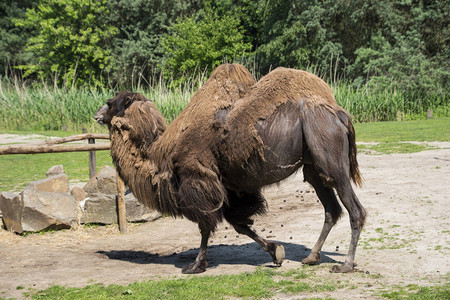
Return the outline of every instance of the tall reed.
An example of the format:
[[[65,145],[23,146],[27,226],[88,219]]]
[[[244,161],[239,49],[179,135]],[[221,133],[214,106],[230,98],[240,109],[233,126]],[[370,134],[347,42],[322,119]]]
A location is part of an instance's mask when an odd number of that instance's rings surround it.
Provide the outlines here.
[[[93,118],[96,111],[108,98],[113,97],[116,91],[112,89],[103,89],[86,87],[72,88],[55,84],[50,85],[43,83],[29,85],[25,82],[16,79],[0,78],[0,129],[13,130],[59,130],[64,127],[72,131],[79,131],[82,127],[86,128],[91,132],[105,130],[98,126]],[[450,116],[450,106],[449,95],[442,89],[437,89],[426,94],[407,93],[394,87],[378,88],[366,86],[355,88],[344,80],[336,80],[336,74],[330,73],[333,77],[331,81],[334,94],[338,103],[353,115],[356,122],[364,122],[415,119],[425,118],[427,109],[433,109],[433,116]],[[134,89],[153,101],[169,123],[179,114],[188,103],[195,91],[206,79],[206,74],[202,73],[188,81],[184,85],[174,86],[173,81],[166,81],[161,78],[152,82],[151,86],[143,87],[139,85]]]
[[[426,118],[427,110],[432,109],[434,116],[443,117],[450,115],[450,98],[448,93],[431,91],[425,94],[407,92],[397,89],[394,85],[386,88],[374,88],[366,85],[356,88],[342,80],[332,85],[333,92],[338,103],[341,106],[351,113],[356,122],[392,121],[397,120],[397,121],[417,119],[422,119]]]
[[[78,131],[86,127],[90,132],[101,130],[97,125],[93,117],[97,109],[105,103],[107,99],[114,96],[115,91],[111,89],[91,89],[87,87],[77,88],[69,88],[39,84],[29,86],[18,81],[0,80],[0,129],[15,130],[59,130],[64,127],[72,131]],[[199,78],[183,86],[171,88],[162,80],[153,87],[137,90],[153,101],[169,123],[180,113],[187,104],[198,86],[202,83],[203,78]]]

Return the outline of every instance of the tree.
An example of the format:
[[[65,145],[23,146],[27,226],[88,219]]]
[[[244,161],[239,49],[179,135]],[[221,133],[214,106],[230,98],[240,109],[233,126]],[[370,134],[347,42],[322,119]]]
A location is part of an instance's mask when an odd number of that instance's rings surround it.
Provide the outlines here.
[[[107,2],[110,13],[107,18],[109,23],[114,25],[118,28],[118,32],[112,39],[112,70],[111,75],[114,81],[120,85],[131,86],[135,85],[141,79],[150,81],[152,76],[158,75],[162,71],[157,67],[161,65],[164,50],[160,41],[161,37],[168,32],[168,28],[174,24],[177,18],[183,17],[192,14],[197,8],[194,1],[172,0],[160,0],[156,1],[140,0],[112,0]]]
[[[355,62],[347,69],[357,84],[368,82],[381,88],[394,84],[401,90],[416,95],[424,95],[431,91],[436,92],[436,88],[448,90],[448,83],[450,75],[450,52],[446,46],[450,43],[450,29],[448,18],[450,7],[443,1],[403,1],[383,2],[377,11],[379,20],[383,23],[371,37],[369,43],[355,50]]]
[[[27,10],[27,16],[26,20],[16,19],[16,26],[35,29],[39,33],[28,40],[27,50],[39,58],[37,63],[21,66],[26,70],[25,76],[36,73],[43,80],[53,79],[60,83],[65,82],[69,84],[81,85],[88,82],[97,85],[103,84],[102,72],[110,62],[111,58],[109,43],[110,39],[117,31],[115,27],[104,22],[104,16],[108,14],[105,0],[42,0],[37,7]]]
[[[230,15],[219,16],[208,7],[197,22],[194,17],[188,17],[184,19],[178,19],[178,22],[169,29],[169,34],[164,36],[161,42],[165,51],[162,66],[163,72],[166,77],[171,77],[184,81],[193,74],[201,72],[206,69],[208,72],[226,60],[232,61],[249,53],[252,44],[244,42],[244,37],[239,26],[239,20]]]
[[[28,39],[32,35],[32,30],[22,30],[14,26],[13,19],[22,19],[26,18],[26,9],[32,8],[35,4],[35,1],[27,0],[9,0],[9,1],[0,1],[0,73],[9,76],[11,72],[14,72],[13,67],[18,64],[25,64],[30,62],[32,58],[31,53],[25,53],[24,49]]]

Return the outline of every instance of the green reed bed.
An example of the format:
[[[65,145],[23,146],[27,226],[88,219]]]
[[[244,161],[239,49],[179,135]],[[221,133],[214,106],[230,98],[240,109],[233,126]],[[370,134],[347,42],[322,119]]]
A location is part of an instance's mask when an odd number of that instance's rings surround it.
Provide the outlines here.
[[[112,91],[103,90],[99,91],[86,88],[71,89],[50,87],[46,85],[36,85],[31,87],[17,83],[13,84],[8,82],[2,81],[0,88],[0,128],[12,130],[60,130],[63,126],[75,131],[79,131],[83,127],[92,127],[94,113],[107,98],[113,95]]]
[[[425,93],[408,92],[399,90],[394,87],[378,88],[371,88],[367,85],[359,88],[355,88],[342,81],[333,86],[333,92],[338,103],[340,105],[352,114],[355,122],[395,121],[425,119],[427,114],[427,110],[432,109],[434,117],[443,117],[450,116],[450,95],[441,89],[432,90]]]
[[[114,96],[116,91],[109,89],[100,89],[78,88],[71,89],[41,85],[28,86],[0,80],[0,129],[21,131],[28,130],[60,130],[64,128],[77,132],[84,128],[91,132],[101,131],[94,119],[95,112],[110,98]],[[188,103],[194,92],[194,86],[169,88],[162,83],[151,88],[137,90],[148,98],[154,101],[169,123],[179,114]]]
[[[23,83],[6,79],[0,79],[0,129],[9,130],[60,130],[64,127],[77,132],[86,127],[90,132],[102,130],[96,124],[93,117],[97,109],[116,93],[113,89],[92,89],[88,87],[72,88],[49,86],[45,84],[35,84],[30,86]],[[450,116],[450,102],[449,95],[442,89],[421,94],[412,92],[407,93],[394,88],[378,89],[366,87],[356,88],[342,81],[334,85],[333,89],[337,102],[353,115],[355,122],[362,122],[425,119],[428,108],[433,110],[433,116],[440,117]],[[191,80],[187,85],[174,87],[171,83],[158,82],[151,87],[135,89],[154,101],[169,123],[180,113],[187,104],[198,86],[205,81],[205,76]]]

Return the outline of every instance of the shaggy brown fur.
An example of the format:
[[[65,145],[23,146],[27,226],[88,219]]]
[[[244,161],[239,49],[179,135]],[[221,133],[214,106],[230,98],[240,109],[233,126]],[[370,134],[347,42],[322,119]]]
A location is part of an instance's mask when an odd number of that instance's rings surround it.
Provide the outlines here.
[[[138,199],[147,205],[171,216],[183,216],[198,223],[202,236],[200,251],[195,262],[182,270],[186,273],[196,273],[205,271],[208,238],[223,217],[240,233],[248,235],[269,252],[277,266],[284,261],[284,248],[279,244],[265,240],[251,230],[252,216],[266,212],[266,202],[260,191],[263,186],[280,181],[295,172],[304,164],[305,180],[312,184],[325,208],[325,224],[318,241],[304,263],[316,263],[320,258],[320,250],[328,233],[341,214],[341,209],[332,188],[336,188],[340,198],[349,212],[352,226],[352,243],[345,264],[334,269],[339,272],[353,271],[353,260],[360,231],[364,223],[365,212],[354,194],[349,182],[350,178],[360,184],[353,128],[348,114],[337,105],[329,87],[317,77],[304,71],[278,68],[255,84],[251,75],[243,66],[226,64],[217,68],[207,82],[200,88],[184,111],[166,130],[163,118],[151,102],[136,94],[126,92],[119,94],[98,111],[96,118],[99,122],[108,124],[111,134],[111,153],[120,175]]]
[[[251,90],[245,98],[237,102],[234,108],[228,117],[225,132],[229,136],[224,143],[227,149],[222,151],[228,162],[245,166],[251,154],[257,151],[264,161],[263,149],[267,148],[257,128],[257,124],[273,115],[279,108],[290,107],[290,111],[295,110],[298,118],[305,120],[305,124],[317,126],[310,134],[322,136],[315,139],[313,143],[321,143],[320,148],[325,148],[329,145],[333,145],[332,141],[328,140],[327,129],[324,124],[320,124],[317,120],[322,120],[326,114],[332,114],[336,120],[340,120],[343,124],[335,124],[339,126],[344,125],[348,135],[351,150],[348,155],[351,163],[350,174],[355,183],[361,186],[361,179],[356,159],[356,147],[353,128],[350,117],[342,108],[338,106],[330,88],[322,79],[310,73],[304,71],[282,68],[277,68],[259,81]],[[290,125],[277,122],[274,124],[279,127]],[[311,147],[318,147],[312,144],[307,143]],[[273,139],[278,136],[272,134]]]
[[[157,111],[152,103],[138,94],[123,92],[107,102],[124,106],[132,102],[123,115],[120,109],[110,109],[110,113],[118,116],[109,118],[108,113],[104,113],[105,117],[98,115],[104,122],[111,118],[110,130],[112,143],[111,154],[120,175],[133,193],[139,200],[150,207],[172,216],[184,216],[195,222],[216,226],[223,218],[222,206],[228,202],[227,193],[219,179],[217,164],[212,151],[212,144],[217,143],[214,117],[217,111],[229,110],[235,101],[241,97],[255,82],[252,76],[244,66],[236,64],[226,64],[218,67],[207,81],[196,93],[186,108],[166,130],[161,114]],[[154,141],[149,148],[148,140]],[[147,126],[147,132],[140,129]]]
[[[262,186],[278,182],[291,175],[304,165],[303,171],[305,178],[315,189],[325,209],[325,223],[318,241],[307,258],[302,261],[309,264],[316,263],[320,260],[320,251],[329,232],[340,216],[342,211],[334,193],[333,188],[337,191],[340,199],[349,212],[352,231],[352,238],[349,253],[343,266],[336,266],[332,269],[337,272],[348,272],[353,270],[353,262],[360,233],[365,221],[366,213],[352,189],[350,179],[360,185],[361,178],[356,158],[355,134],[349,115],[337,105],[330,88],[319,78],[312,74],[303,71],[281,68],[277,68],[257,82],[246,95],[238,101],[228,115],[222,131],[223,137],[219,154],[220,167],[224,185],[235,194],[258,195]]]

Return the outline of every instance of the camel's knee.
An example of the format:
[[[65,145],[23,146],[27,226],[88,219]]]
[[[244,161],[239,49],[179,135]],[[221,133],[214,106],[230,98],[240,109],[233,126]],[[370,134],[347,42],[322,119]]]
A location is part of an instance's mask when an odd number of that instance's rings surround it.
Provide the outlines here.
[[[232,224],[232,225],[237,233],[245,235],[248,235],[251,230],[247,225]]]
[[[343,204],[347,210],[349,214],[350,221],[352,228],[361,230],[365,223],[367,213],[354,192],[349,180],[345,180],[345,182],[338,185],[337,189],[336,189]]]
[[[350,216],[350,221],[353,229],[354,228],[360,230],[362,230],[365,224],[366,219],[367,215],[366,210],[363,208],[361,207],[357,209],[356,208],[356,212]]]
[[[332,226],[334,226],[342,216],[342,210],[339,205],[338,208],[330,211],[326,211],[325,214],[325,223],[329,224]]]

